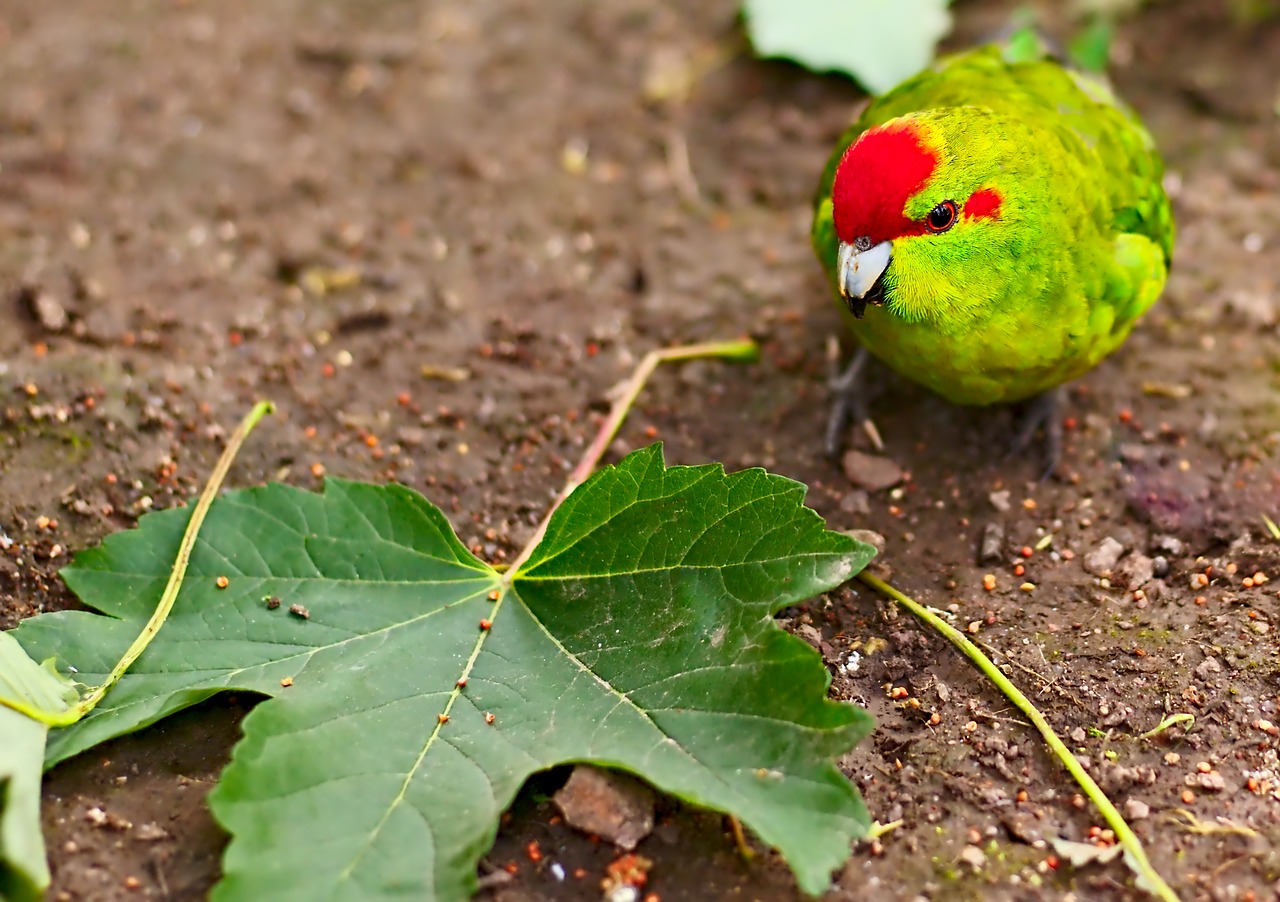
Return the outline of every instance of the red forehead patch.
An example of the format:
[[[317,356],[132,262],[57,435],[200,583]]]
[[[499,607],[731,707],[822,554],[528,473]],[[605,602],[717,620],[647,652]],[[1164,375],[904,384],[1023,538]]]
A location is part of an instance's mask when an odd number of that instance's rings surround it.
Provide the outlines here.
[[[906,235],[922,234],[925,226],[907,218],[902,212],[906,204],[924,185],[937,167],[937,155],[927,148],[914,127],[895,124],[868,130],[849,148],[838,166],[833,186],[833,217],[838,238],[847,243],[864,236],[877,243]]]

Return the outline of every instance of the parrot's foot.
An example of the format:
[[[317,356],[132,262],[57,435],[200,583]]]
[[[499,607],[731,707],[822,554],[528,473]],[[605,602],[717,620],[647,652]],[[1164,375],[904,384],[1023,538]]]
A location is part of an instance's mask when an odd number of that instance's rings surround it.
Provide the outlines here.
[[[824,447],[826,455],[833,460],[838,460],[843,449],[845,428],[849,422],[862,423],[867,422],[863,376],[863,372],[870,356],[865,347],[859,347],[849,364],[831,379],[829,386],[832,393],[832,399],[825,436]]]
[[[1059,413],[1062,397],[1061,387],[1050,390],[1030,400],[1023,409],[1008,457],[1012,457],[1023,453],[1030,447],[1038,432],[1043,428],[1044,442],[1044,460],[1045,468],[1040,478],[1044,481],[1055,472],[1061,457],[1063,438],[1063,426]]]

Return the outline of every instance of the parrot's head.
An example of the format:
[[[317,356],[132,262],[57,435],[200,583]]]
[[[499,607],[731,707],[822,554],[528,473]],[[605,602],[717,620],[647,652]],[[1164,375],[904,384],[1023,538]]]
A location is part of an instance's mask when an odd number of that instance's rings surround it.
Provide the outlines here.
[[[837,281],[839,292],[853,316],[861,319],[868,305],[886,305],[901,318],[912,320],[952,318],[983,303],[996,290],[994,284],[1008,265],[1011,243],[1020,244],[1011,220],[1022,219],[1018,204],[1011,205],[1000,185],[1007,184],[1009,153],[1004,138],[1014,141],[985,110],[966,107],[941,109],[897,118],[868,130],[850,146],[836,168],[832,193],[832,212],[838,240]]]

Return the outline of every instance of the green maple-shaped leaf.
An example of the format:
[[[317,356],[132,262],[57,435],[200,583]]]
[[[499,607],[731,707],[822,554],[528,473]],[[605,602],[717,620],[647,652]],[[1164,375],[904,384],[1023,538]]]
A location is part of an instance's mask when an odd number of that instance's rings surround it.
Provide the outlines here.
[[[498,573],[468,553],[440,511],[410,489],[329,480],[322,495],[279,486],[228,493],[210,510],[175,609],[154,643],[89,718],[50,737],[51,763],[227,689],[274,695],[245,718],[244,736],[210,801],[216,817],[232,834],[215,900],[466,899],[475,888],[475,864],[492,844],[500,816],[528,775],[563,762],[588,761],[631,771],[677,797],[736,815],[787,858],[807,892],[821,891],[869,820],[854,788],[831,762],[866,734],[872,721],[861,709],[826,699],[827,675],[816,652],[773,624],[773,612],[844,582],[866,564],[872,549],[825,527],[802,503],[804,486],[756,469],[728,475],[718,466],[666,468],[655,446],[597,473],[560,507],[531,557],[516,572]],[[177,509],[143,518],[140,527],[79,556],[63,576],[80,597],[115,620],[88,613],[49,614],[23,623],[17,635],[30,653],[74,663],[86,683],[105,673],[148,616],[166,580],[188,513]]]

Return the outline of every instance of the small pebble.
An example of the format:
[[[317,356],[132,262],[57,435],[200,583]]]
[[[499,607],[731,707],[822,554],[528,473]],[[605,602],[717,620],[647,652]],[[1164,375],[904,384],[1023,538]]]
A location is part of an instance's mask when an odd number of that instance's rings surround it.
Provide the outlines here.
[[[872,492],[890,488],[903,480],[905,473],[898,464],[886,457],[868,454],[854,449],[846,452],[842,459],[842,467],[847,480],[856,487]]]

